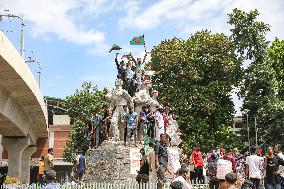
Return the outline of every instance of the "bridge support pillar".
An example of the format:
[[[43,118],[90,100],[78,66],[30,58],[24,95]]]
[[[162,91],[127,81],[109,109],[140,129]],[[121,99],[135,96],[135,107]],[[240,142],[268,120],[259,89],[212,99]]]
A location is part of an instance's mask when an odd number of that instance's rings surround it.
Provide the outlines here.
[[[2,138],[2,145],[5,147],[8,152],[8,176],[17,177],[15,178],[21,179],[22,165],[22,156],[23,152],[30,144],[30,138],[4,138],[6,137]],[[29,169],[28,170],[24,170],[28,172],[31,170]]]
[[[21,179],[20,179],[22,183],[29,183],[30,181],[30,159],[33,153],[36,152],[37,148],[38,147],[32,146],[28,146],[30,147],[25,148],[22,154],[21,167]]]

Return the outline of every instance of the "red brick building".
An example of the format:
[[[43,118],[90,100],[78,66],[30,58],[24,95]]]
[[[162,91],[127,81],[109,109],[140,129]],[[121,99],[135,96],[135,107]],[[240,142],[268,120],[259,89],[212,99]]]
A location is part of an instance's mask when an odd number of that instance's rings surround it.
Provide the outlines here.
[[[43,139],[38,139],[36,146],[37,146],[37,151],[31,156],[35,160],[39,160],[41,156],[45,156],[47,154],[48,148],[53,148],[54,150],[54,161],[55,169],[57,173],[57,178],[58,178],[63,181],[66,181],[70,179],[72,167],[72,164],[68,162],[64,162],[63,159],[63,155],[66,143],[69,137],[70,129],[71,131],[70,119],[68,115],[53,115],[53,125],[49,125],[49,138]],[[0,146],[0,165],[0,169],[4,170],[7,169],[7,165],[8,153],[4,147]],[[35,166],[35,164],[31,163],[32,166]]]

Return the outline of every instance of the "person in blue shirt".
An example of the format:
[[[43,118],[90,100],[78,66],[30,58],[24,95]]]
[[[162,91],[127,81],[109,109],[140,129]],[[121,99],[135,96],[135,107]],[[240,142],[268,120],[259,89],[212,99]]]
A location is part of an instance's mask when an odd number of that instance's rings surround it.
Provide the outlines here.
[[[133,107],[129,107],[129,111],[125,114],[125,118],[127,127],[127,139],[129,146],[130,144],[130,140],[134,134],[135,147],[136,146],[137,130],[137,125],[138,121],[137,117],[137,113],[133,111]]]
[[[78,181],[80,182],[82,178],[86,168],[86,159],[82,152],[83,151],[78,151],[77,157],[76,160],[76,169],[78,177]]]

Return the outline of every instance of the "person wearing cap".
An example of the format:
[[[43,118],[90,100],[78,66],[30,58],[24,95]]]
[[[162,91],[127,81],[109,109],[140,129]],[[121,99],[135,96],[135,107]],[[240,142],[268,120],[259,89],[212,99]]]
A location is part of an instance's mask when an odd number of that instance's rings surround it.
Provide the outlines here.
[[[45,176],[45,180],[47,184],[44,188],[45,189],[60,189],[59,183],[58,185],[56,182],[56,172],[54,170],[50,170],[46,172]]]
[[[49,171],[49,170],[53,169],[54,166],[53,161],[53,152],[54,154],[53,148],[49,148],[48,150],[48,154],[44,157],[44,162],[45,172]]]

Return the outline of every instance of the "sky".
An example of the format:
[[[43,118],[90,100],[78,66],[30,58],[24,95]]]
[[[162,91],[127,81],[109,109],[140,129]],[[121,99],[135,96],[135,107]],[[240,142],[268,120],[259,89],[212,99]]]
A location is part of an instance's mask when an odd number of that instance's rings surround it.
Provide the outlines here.
[[[107,85],[113,87],[117,72],[114,61],[115,52],[108,53],[111,46],[116,43],[123,48],[119,53],[124,54],[131,52],[136,57],[143,57],[143,47],[129,45],[129,41],[135,36],[144,35],[148,51],[165,39],[176,37],[186,39],[195,32],[203,29],[207,29],[213,32],[222,32],[230,35],[230,27],[227,23],[227,14],[232,12],[232,8],[239,8],[245,11],[256,9],[260,12],[259,20],[263,21],[271,26],[271,31],[268,36],[268,40],[273,40],[276,36],[284,40],[284,0],[278,0],[17,0],[0,0],[0,14],[13,14],[21,16],[25,22],[24,38],[25,60],[30,57],[41,65],[41,88],[43,95],[61,98],[74,94],[75,90],[79,88],[84,81],[90,81],[102,89]],[[16,19],[3,17],[0,23],[0,27],[16,48],[20,50],[20,22]],[[28,63],[36,78],[38,79],[38,65],[34,63]],[[238,115],[242,101],[233,95],[236,110]],[[148,55],[147,60],[151,59]]]

